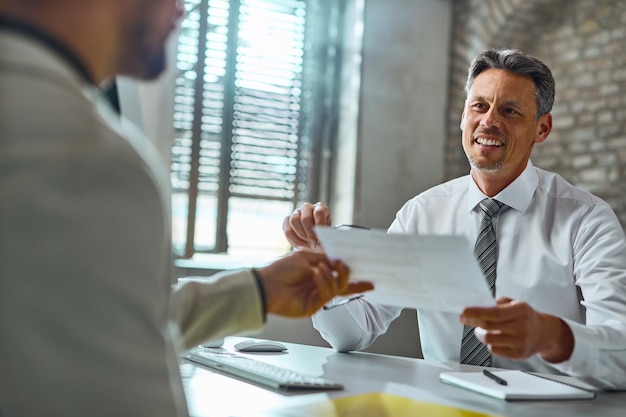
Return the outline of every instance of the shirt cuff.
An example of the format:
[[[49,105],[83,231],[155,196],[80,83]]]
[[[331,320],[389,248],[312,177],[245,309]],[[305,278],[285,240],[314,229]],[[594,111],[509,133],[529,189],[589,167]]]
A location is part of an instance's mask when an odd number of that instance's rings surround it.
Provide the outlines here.
[[[573,376],[584,376],[593,375],[599,359],[598,354],[599,350],[594,348],[594,343],[597,343],[596,336],[589,332],[585,325],[567,319],[561,318],[569,327],[572,332],[574,340],[574,347],[571,355],[569,359],[565,361],[557,363],[548,362],[542,359],[544,363],[566,374]]]
[[[262,311],[261,311],[263,319],[263,323],[266,323],[267,317],[267,313],[266,296],[265,291],[262,280],[260,274],[256,268],[252,268],[251,271],[256,283],[260,298]]]

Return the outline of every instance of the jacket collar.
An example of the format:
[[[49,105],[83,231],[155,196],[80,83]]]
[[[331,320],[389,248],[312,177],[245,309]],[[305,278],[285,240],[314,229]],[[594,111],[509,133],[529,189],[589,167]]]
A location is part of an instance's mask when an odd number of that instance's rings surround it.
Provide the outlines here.
[[[29,24],[18,20],[2,16],[0,16],[0,29],[10,31],[32,39],[40,43],[45,45],[70,64],[80,76],[89,84],[95,85],[93,78],[82,61],[78,57],[74,52],[70,50],[67,46],[57,39],[44,31]]]

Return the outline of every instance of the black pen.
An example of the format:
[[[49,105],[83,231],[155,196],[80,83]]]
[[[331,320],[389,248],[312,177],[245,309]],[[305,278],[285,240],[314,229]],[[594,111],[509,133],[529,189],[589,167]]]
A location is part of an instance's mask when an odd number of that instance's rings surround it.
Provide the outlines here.
[[[493,373],[485,369],[483,370],[483,374],[497,383],[505,386],[507,385],[507,381],[499,377]]]

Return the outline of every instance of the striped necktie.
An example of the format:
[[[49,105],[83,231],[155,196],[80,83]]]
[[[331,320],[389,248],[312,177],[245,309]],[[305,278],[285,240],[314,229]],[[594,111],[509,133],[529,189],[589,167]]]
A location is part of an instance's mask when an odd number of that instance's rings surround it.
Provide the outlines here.
[[[474,249],[474,253],[491,291],[492,295],[495,295],[495,289],[497,258],[497,253],[496,236],[492,218],[497,215],[504,204],[496,200],[487,198],[481,201],[479,205],[483,213],[483,218],[481,223],[478,237]],[[464,326],[461,347],[460,363],[467,364],[485,366],[492,366],[492,356],[486,345],[483,344],[474,336],[473,327]]]

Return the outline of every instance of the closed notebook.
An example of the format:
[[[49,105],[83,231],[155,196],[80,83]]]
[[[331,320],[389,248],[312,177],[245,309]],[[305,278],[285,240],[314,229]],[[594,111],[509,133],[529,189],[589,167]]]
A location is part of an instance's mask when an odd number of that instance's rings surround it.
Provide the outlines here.
[[[546,377],[517,370],[508,371],[492,371],[493,374],[506,381],[508,385],[502,385],[484,375],[480,372],[442,372],[439,379],[443,382],[496,398],[509,401],[520,400],[558,400],[591,399],[595,398],[596,393],[590,390],[581,388],[566,382],[553,380]]]

